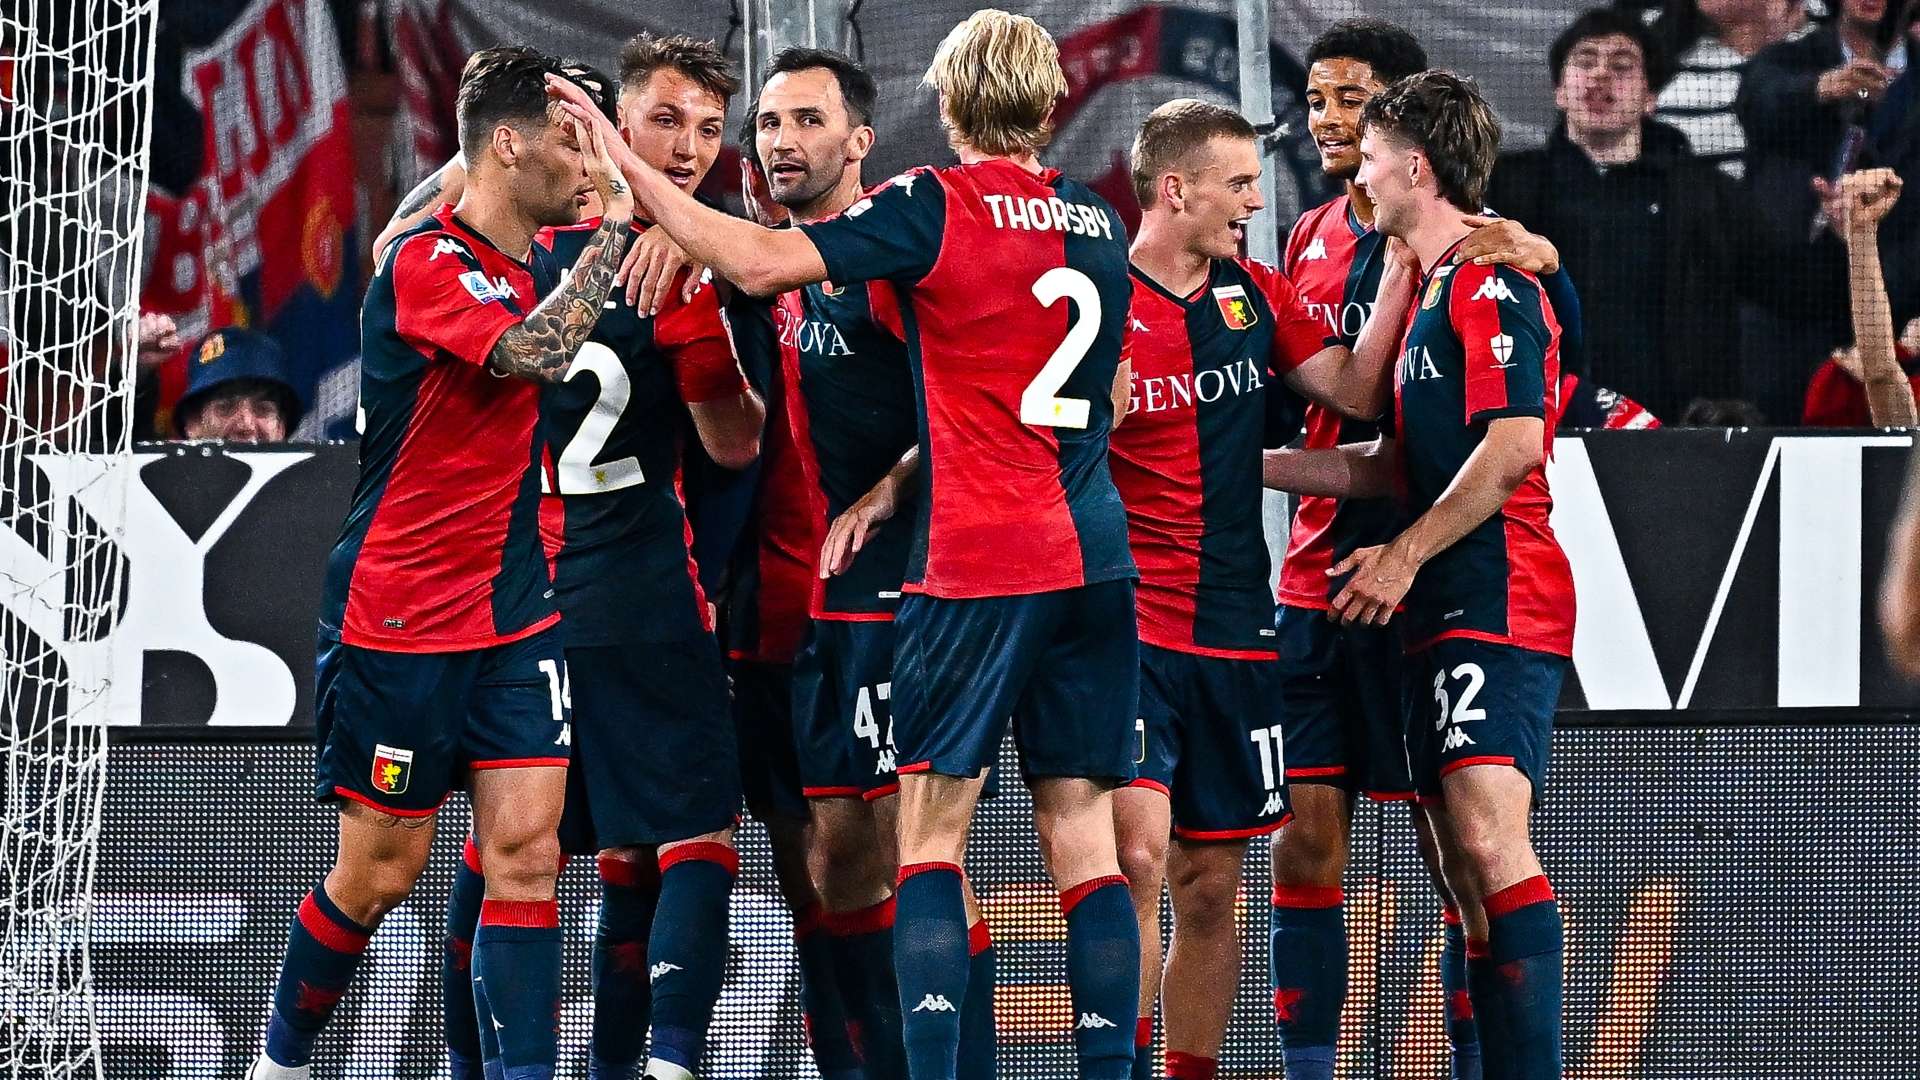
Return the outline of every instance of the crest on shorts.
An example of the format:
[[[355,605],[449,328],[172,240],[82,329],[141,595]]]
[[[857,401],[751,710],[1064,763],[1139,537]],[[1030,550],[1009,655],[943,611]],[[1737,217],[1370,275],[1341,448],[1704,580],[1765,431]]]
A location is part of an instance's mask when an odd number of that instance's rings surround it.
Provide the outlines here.
[[[830,298],[838,296],[845,291],[844,286],[838,286],[830,280],[823,280],[820,284],[820,288],[823,295]]]
[[[1244,331],[1257,323],[1257,314],[1242,286],[1233,285],[1213,289],[1212,292],[1226,324],[1231,330]]]
[[[372,761],[371,784],[375,790],[387,795],[403,794],[409,787],[414,752],[408,749],[396,748],[376,743]]]

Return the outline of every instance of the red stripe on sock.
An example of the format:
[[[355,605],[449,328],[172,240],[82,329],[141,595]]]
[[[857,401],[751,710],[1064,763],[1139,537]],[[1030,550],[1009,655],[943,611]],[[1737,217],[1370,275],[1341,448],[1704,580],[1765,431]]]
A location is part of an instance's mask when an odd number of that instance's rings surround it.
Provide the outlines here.
[[[304,898],[298,909],[297,916],[300,923],[321,945],[335,952],[347,954],[358,954],[364,951],[371,935],[356,927],[342,925],[332,919],[323,911],[311,893]]]
[[[1467,937],[1465,943],[1467,956],[1470,960],[1477,959],[1484,959],[1490,955],[1489,944],[1485,939]]]
[[[1169,1051],[1166,1057],[1166,1080],[1214,1080],[1218,1070],[1218,1059],[1174,1051]]]
[[[729,874],[738,876],[739,857],[737,851],[727,844],[711,841],[702,841],[679,845],[661,852],[658,858],[659,868],[663,874],[673,866],[685,861],[702,861],[716,864],[727,870]]]
[[[475,874],[483,874],[480,857],[472,835],[470,833],[465,839],[462,852],[462,859],[467,868]]]
[[[558,928],[557,902],[553,900],[529,901],[484,899],[481,906],[480,924],[490,926],[537,928]]]
[[[1118,885],[1125,889],[1128,880],[1122,875],[1109,875],[1082,882],[1061,893],[1060,900],[1063,915],[1070,915],[1071,911],[1088,896],[1099,889],[1114,885]]]
[[[1134,1042],[1136,1048],[1143,1048],[1151,1045],[1153,1036],[1153,1021],[1151,1016],[1137,1018]]]
[[[993,941],[988,923],[984,918],[968,926],[969,956],[976,956],[993,946]]]
[[[1485,898],[1483,905],[1488,918],[1500,917],[1531,904],[1552,901],[1555,896],[1548,880],[1544,875],[1536,875],[1506,887]]]
[[[627,888],[658,888],[658,873],[652,863],[629,859],[603,853],[596,858],[596,867],[600,878],[605,884]]]
[[[847,937],[875,933],[892,927],[895,921],[896,899],[890,895],[886,900],[868,907],[848,912],[822,911],[819,918],[820,925],[828,934],[838,937]]]
[[[902,865],[897,874],[896,885],[904,883],[907,879],[918,874],[932,872],[951,872],[957,875],[963,875],[963,870],[959,865],[949,862],[924,862]]]
[[[1343,889],[1338,886],[1292,886],[1275,884],[1272,891],[1271,903],[1274,907],[1298,909],[1324,909],[1340,906],[1344,901]]]
[[[1454,926],[1462,925],[1461,917],[1457,909],[1450,905],[1443,907],[1442,914],[1443,925]]]

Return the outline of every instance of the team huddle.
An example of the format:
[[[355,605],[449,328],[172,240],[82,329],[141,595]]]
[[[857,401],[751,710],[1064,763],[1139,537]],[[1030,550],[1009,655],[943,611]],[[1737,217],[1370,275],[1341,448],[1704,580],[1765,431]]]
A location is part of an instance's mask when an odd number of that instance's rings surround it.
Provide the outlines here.
[[[1560,1076],[1561,921],[1528,833],[1574,621],[1571,573],[1550,529],[1545,465],[1559,414],[1559,317],[1578,308],[1551,244],[1480,209],[1500,128],[1472,83],[1428,66],[1412,36],[1378,19],[1337,23],[1308,50],[1310,130],[1345,194],[1299,219],[1278,269],[1239,255],[1260,200],[1258,133],[1234,110],[1185,98],[1154,109],[1133,144],[1136,232],[1095,192],[1038,161],[1066,82],[1052,38],[1033,20],[988,9],[955,27],[926,71],[959,164],[867,181],[875,82],[849,57],[810,48],[779,53],[747,116],[744,219],[693,197],[717,157],[738,78],[712,43],[640,35],[624,47],[618,79],[523,48],[488,48],[469,59],[458,94],[461,154],[408,200],[380,240],[363,314],[361,475],[329,567],[319,637],[316,795],[340,806],[336,862],[295,916],[253,1080],[301,1078],[379,920],[405,899],[428,861],[436,812],[455,787],[468,791],[473,823],[447,911],[444,1036],[455,1079],[549,1080],[556,1072],[562,952],[554,885],[569,856],[594,856],[600,881],[589,1077],[685,1080],[698,1074],[723,976],[741,806],[766,823],[795,928],[808,1047],[825,1080],[974,1080],[995,1075],[993,938],[963,869],[969,825],[1009,729],[1067,931],[1072,1040],[1082,1078],[1214,1077],[1240,972],[1235,907],[1249,841],[1272,838],[1272,995],[1289,1080],[1332,1080],[1348,963],[1340,883],[1354,798],[1408,801],[1447,924],[1441,967],[1454,1078]],[[1300,496],[1276,605],[1261,515],[1265,487]],[[1162,889],[1171,889],[1172,945],[1162,952]]]

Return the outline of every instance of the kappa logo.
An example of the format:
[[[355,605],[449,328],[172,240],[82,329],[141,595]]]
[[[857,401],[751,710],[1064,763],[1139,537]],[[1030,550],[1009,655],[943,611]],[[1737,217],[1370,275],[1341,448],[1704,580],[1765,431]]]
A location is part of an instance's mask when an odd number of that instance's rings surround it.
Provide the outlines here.
[[[1510,335],[1498,334],[1489,339],[1489,346],[1496,360],[1493,366],[1497,369],[1506,369],[1515,366],[1511,359],[1514,344],[1514,340]]]
[[[459,279],[473,297],[480,303],[493,303],[517,298],[517,292],[505,277],[490,279],[481,271],[469,271],[461,274]]]
[[[563,723],[559,734],[552,745],[561,746],[572,746],[572,740],[571,727],[570,723]]]
[[[685,970],[680,966],[663,960],[652,965],[649,970],[650,982],[656,981],[663,976],[672,972]]]
[[[1134,331],[1145,333],[1150,332],[1150,328],[1146,324],[1136,317],[1130,316],[1130,329]]]
[[[1109,1029],[1118,1027],[1116,1023],[1094,1012],[1082,1012],[1076,1024],[1076,1029]]]
[[[1329,257],[1323,237],[1315,237],[1306,248],[1301,257],[1302,261],[1313,260],[1324,260]]]
[[[945,996],[929,993],[910,1011],[915,1012],[957,1012],[956,1008]]]
[[[436,239],[433,249],[429,257],[429,261],[433,261],[443,254],[449,254],[464,257],[469,254],[468,250],[456,239],[444,236]]]
[[[1450,752],[1465,746],[1477,745],[1474,740],[1461,728],[1457,726],[1448,728],[1442,742],[1441,750],[1443,753]]]
[[[1517,299],[1503,279],[1495,276],[1485,279],[1472,296],[1470,300],[1491,300],[1498,301],[1503,300],[1517,303]]]
[[[1268,795],[1261,811],[1261,816],[1265,817],[1284,812],[1286,807],[1283,795],[1277,791]]]

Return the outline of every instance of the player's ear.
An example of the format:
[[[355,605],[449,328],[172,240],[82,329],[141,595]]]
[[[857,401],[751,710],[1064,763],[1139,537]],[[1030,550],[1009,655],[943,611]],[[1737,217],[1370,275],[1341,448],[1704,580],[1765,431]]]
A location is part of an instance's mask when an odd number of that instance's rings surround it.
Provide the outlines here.
[[[511,167],[517,163],[522,152],[519,132],[512,125],[501,123],[493,128],[489,141],[489,148],[502,164]]]
[[[1177,212],[1184,209],[1184,180],[1176,173],[1166,173],[1160,177],[1160,197],[1173,210]]]
[[[860,162],[869,154],[875,139],[875,133],[870,126],[862,125],[854,130],[848,144],[848,162]]]

